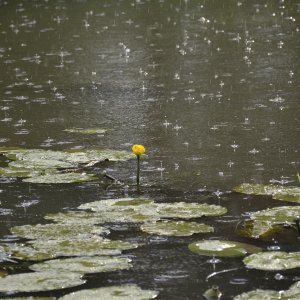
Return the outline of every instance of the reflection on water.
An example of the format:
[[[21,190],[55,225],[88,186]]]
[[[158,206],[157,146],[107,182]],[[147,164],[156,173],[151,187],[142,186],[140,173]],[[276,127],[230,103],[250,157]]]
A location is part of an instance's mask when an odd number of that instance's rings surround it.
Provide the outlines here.
[[[231,197],[227,192],[241,182],[296,184],[295,174],[300,171],[299,160],[299,88],[299,65],[300,5],[294,1],[221,1],[171,0],[159,1],[128,0],[122,1],[58,1],[0,0],[0,145],[59,150],[72,147],[86,147],[97,146],[127,150],[135,143],[142,143],[148,148],[148,157],[142,161],[142,180],[147,192],[159,200],[183,200],[177,198],[201,197],[213,203],[224,202],[229,208],[233,219],[242,213],[264,207],[264,203]],[[134,181],[135,163],[129,162],[110,166],[108,172],[125,183],[129,188],[104,190],[95,183],[72,186],[47,187],[23,184],[14,179],[0,178],[2,234],[7,236],[9,227],[16,223],[38,222],[42,216],[51,211],[57,211],[95,199],[129,195]],[[206,260],[186,252],[185,247],[189,238],[154,242],[146,249],[136,251],[137,260],[140,264],[131,280],[162,291],[162,297],[175,299],[200,299],[201,291],[206,289],[203,276],[203,268],[213,268]],[[238,273],[234,279],[230,273],[218,276],[220,288],[224,279],[231,283],[230,295],[261,285],[261,278],[253,278],[250,283],[243,277],[252,276]],[[81,135],[62,131],[73,127],[108,129],[104,135]],[[221,223],[221,228],[215,233],[219,238],[233,235],[232,223]],[[240,260],[223,261],[215,266],[219,270],[240,267]],[[281,280],[282,288],[290,285],[292,276],[287,276],[288,280]],[[153,261],[166,256],[169,262],[161,265]],[[112,276],[112,281],[121,282],[127,279]],[[204,277],[215,271],[206,270]],[[178,262],[178,257],[188,260]],[[271,288],[266,281],[265,287]]]

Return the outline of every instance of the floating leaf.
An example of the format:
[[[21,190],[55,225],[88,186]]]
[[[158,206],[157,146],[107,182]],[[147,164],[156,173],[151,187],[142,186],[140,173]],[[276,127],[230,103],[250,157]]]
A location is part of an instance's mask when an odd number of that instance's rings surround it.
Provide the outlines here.
[[[50,253],[52,254],[52,257],[67,256],[86,256],[107,255],[111,255],[120,254],[124,250],[133,249],[137,247],[137,245],[126,242],[115,240],[106,239],[99,237],[90,237],[92,238],[84,239],[62,240],[62,239],[43,241],[38,240],[30,242],[33,248],[41,252]]]
[[[243,256],[249,253],[253,253],[260,252],[261,248],[254,246],[249,244],[231,241],[215,240],[203,240],[192,243],[188,246],[191,251],[201,255],[213,256],[226,257],[234,257]]]
[[[115,286],[98,288],[97,289],[83,290],[69,294],[58,299],[61,300],[76,300],[80,299],[85,300],[100,300],[98,299],[105,300],[144,300],[157,298],[158,292],[151,290],[143,290],[137,285],[132,284],[130,285]]]
[[[30,269],[36,271],[50,271],[65,272],[66,269],[70,272],[74,272],[83,274],[88,273],[110,272],[113,271],[127,269],[131,268],[130,259],[124,257],[112,256],[95,256],[91,257],[79,257],[63,259],[59,259],[51,260],[29,266]]]
[[[57,298],[51,297],[18,297],[14,298],[5,298],[5,300],[54,300]]]
[[[281,206],[255,212],[250,214],[250,218],[253,219],[266,222],[266,221],[276,223],[293,223],[295,219],[297,219],[300,215],[300,206]]]
[[[118,255],[124,250],[132,249],[137,247],[137,245],[122,241],[105,239],[97,236],[83,239],[63,239],[59,237],[55,240],[34,240],[24,244],[7,244],[6,251],[12,252],[14,257],[25,260],[36,261],[52,259],[57,257],[80,256],[91,256],[114,255]]]
[[[62,173],[58,174],[49,174],[38,176],[31,177],[29,178],[23,179],[24,182],[35,183],[45,184],[49,184],[64,183],[62,184],[71,183],[76,183],[88,181],[92,181],[97,179],[97,177],[91,174],[81,173]]]
[[[51,159],[47,158],[43,159],[44,158],[34,158],[36,159],[26,160],[18,160],[10,162],[9,165],[10,168],[21,169],[25,169],[33,171],[38,171],[54,169],[63,169],[74,168],[74,165],[68,162],[55,159]]]
[[[289,253],[281,251],[267,251],[269,252],[264,252],[253,254],[247,257],[243,260],[245,264],[248,268],[252,268],[262,270],[274,271],[291,269],[300,267],[300,252],[295,252]]]
[[[234,300],[263,300],[261,299],[268,300],[274,300],[283,299],[285,298],[281,298],[279,292],[274,290],[267,290],[257,289],[246,293],[242,293],[242,294],[235,297],[234,296]]]
[[[102,214],[94,213],[96,212],[80,211],[68,211],[64,212],[54,213],[47,214],[44,218],[48,220],[51,220],[58,223],[67,224],[71,224],[91,225],[104,223],[106,219]]]
[[[165,235],[170,236],[189,236],[195,233],[202,233],[213,232],[213,227],[209,226],[209,225],[192,222],[178,221],[163,220],[159,221],[153,222],[148,222],[142,225],[141,226],[141,230],[151,234]]]
[[[75,149],[68,149],[70,150],[65,150],[68,155],[66,161],[76,164],[86,164],[91,162],[92,161],[106,161],[104,160],[113,161],[126,161],[134,158],[133,154],[131,152],[127,151],[118,150],[102,149],[81,150]]]
[[[147,219],[172,218],[182,218],[187,219],[201,217],[205,215],[208,216],[215,216],[224,214],[228,211],[226,208],[216,205],[180,202],[170,203],[154,203],[151,199],[135,198],[122,198],[120,199],[112,199],[102,200],[84,204],[78,207],[81,209],[89,209],[106,215],[107,216],[111,215],[110,221],[114,221],[121,222],[122,220],[131,221],[142,221]]]
[[[24,273],[13,275],[9,275],[3,278],[0,278],[0,292],[32,292],[53,290],[66,288],[81,285],[85,283],[85,280],[82,281],[81,274],[77,273],[65,272],[35,272],[33,273]]]
[[[217,216],[225,214],[228,211],[225,207],[214,205],[194,203],[178,202],[173,203],[158,203],[156,209],[160,217],[171,218],[185,218],[183,219],[198,218],[204,216]]]
[[[279,185],[272,185],[254,184],[244,183],[233,189],[237,192],[238,192],[246,194],[263,195],[268,195],[273,197],[273,199],[294,202],[300,202],[300,187],[287,186]]]
[[[4,168],[0,168],[0,174],[3,175],[7,177],[28,177],[32,176],[32,171],[25,168],[15,168],[8,167]],[[38,171],[34,173],[34,175],[38,175],[42,172]]]
[[[283,291],[266,290],[258,289],[246,293],[242,293],[242,294],[235,297],[234,300],[259,300],[263,299],[268,300],[276,300],[280,299],[285,300],[296,300],[300,299],[300,283],[299,281],[295,283],[287,290]]]
[[[66,129],[63,131],[71,133],[88,134],[89,135],[92,134],[104,134],[107,130],[99,128],[89,128],[85,129],[81,128],[74,128],[70,129]]]
[[[15,226],[10,229],[12,233],[20,237],[31,239],[47,240],[72,239],[83,239],[88,238],[94,235],[99,235],[108,234],[109,230],[103,227],[97,227],[92,225],[82,224],[45,224],[41,225],[40,223],[36,225],[31,225]]]
[[[276,235],[285,235],[287,230],[289,230],[289,228],[285,228],[284,226],[268,221],[252,220],[246,220],[248,221],[244,222],[243,226],[237,230],[239,234],[239,235],[244,236],[243,237],[260,239],[266,241],[270,241],[275,238],[273,237]]]

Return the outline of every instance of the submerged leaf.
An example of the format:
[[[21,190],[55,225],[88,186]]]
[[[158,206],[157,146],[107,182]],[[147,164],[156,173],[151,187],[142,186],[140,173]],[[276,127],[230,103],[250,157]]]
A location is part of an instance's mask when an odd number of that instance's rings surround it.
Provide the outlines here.
[[[300,252],[295,252],[289,253],[281,251],[267,251],[269,252],[264,252],[253,254],[247,257],[243,260],[245,264],[248,268],[252,268],[262,270],[272,271],[283,270],[291,269],[300,267]]]
[[[300,202],[300,187],[277,185],[250,184],[246,183],[245,183],[234,188],[235,191],[238,192],[246,194],[261,195],[268,195],[273,197],[273,199],[294,202]]]
[[[85,283],[85,280],[81,279],[81,274],[77,273],[63,272],[36,272],[32,273],[24,273],[12,275],[9,275],[3,278],[0,278],[0,292],[32,292],[54,290],[77,286]]]
[[[234,257],[243,256],[249,253],[253,253],[260,252],[261,248],[254,246],[249,244],[231,241],[215,240],[203,240],[189,244],[189,249],[193,252],[202,255],[210,256],[229,257]]]
[[[157,291],[149,290],[143,290],[138,286],[134,284],[126,285],[116,286],[97,288],[95,289],[83,290],[69,294],[58,299],[61,300],[79,300],[77,299],[86,300],[100,300],[98,299],[105,300],[142,300],[153,299],[157,297],[158,293]]]
[[[213,227],[209,226],[209,225],[192,222],[179,221],[161,220],[162,221],[150,222],[146,223],[142,225],[141,226],[141,230],[151,234],[165,235],[170,236],[189,236],[194,234],[195,233],[204,233],[213,232]]]
[[[74,272],[83,274],[90,273],[109,272],[119,270],[128,269],[132,267],[130,263],[130,259],[124,257],[112,256],[95,256],[91,257],[77,257],[73,258],[61,259],[50,260],[40,263],[32,265],[28,268],[35,271],[50,271],[65,272],[66,269],[70,272]]]

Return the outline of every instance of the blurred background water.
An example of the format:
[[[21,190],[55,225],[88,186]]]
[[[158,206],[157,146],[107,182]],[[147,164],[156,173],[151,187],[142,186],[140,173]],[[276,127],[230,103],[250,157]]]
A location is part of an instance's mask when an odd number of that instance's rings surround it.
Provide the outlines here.
[[[100,146],[106,148],[129,150],[134,143],[141,143],[147,147],[147,156],[142,162],[142,180],[145,194],[159,201],[204,201],[223,204],[229,208],[229,214],[211,223],[217,227],[215,237],[234,238],[234,227],[243,213],[273,205],[270,200],[253,199],[249,201],[244,197],[230,193],[233,187],[242,182],[296,184],[295,174],[299,172],[300,92],[299,70],[300,64],[300,1],[268,0],[263,1],[181,0],[132,0],[100,1],[92,0],[52,1],[0,0],[0,146],[16,146],[60,150],[67,148]],[[103,275],[89,279],[88,287],[111,283],[133,282],[161,291],[161,299],[201,299],[201,293],[214,282],[227,293],[228,299],[242,291],[261,286],[287,288],[294,279],[295,273],[280,281],[275,279],[273,275],[244,269],[240,260],[232,259],[213,265],[204,258],[187,252],[186,245],[196,237],[161,240],[149,237],[147,241],[149,245],[135,251],[136,264],[134,272]],[[4,177],[0,178],[1,220],[0,232],[5,240],[12,225],[40,222],[45,214],[76,206],[96,199],[134,195],[135,163],[131,162],[110,165],[107,171],[130,187],[104,189],[96,183],[72,185],[32,185]],[[107,128],[105,135],[75,135],[62,130],[73,128]],[[223,275],[215,280],[205,281],[205,277],[217,269],[237,268],[241,269]],[[130,239],[140,239],[136,231],[131,229],[114,233]]]

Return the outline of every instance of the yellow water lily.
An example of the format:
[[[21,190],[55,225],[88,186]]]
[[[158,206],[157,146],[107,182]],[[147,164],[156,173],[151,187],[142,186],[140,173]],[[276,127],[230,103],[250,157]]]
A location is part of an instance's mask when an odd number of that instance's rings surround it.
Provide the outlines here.
[[[143,145],[139,144],[135,144],[132,146],[132,150],[135,155],[136,155],[137,159],[137,177],[136,175],[137,190],[140,191],[140,156],[145,153],[145,147]]]
[[[138,156],[144,154],[145,152],[145,147],[143,145],[139,144],[135,144],[132,146],[132,150],[134,154]]]

